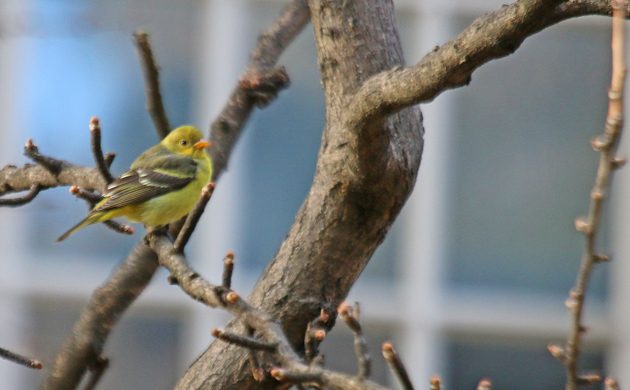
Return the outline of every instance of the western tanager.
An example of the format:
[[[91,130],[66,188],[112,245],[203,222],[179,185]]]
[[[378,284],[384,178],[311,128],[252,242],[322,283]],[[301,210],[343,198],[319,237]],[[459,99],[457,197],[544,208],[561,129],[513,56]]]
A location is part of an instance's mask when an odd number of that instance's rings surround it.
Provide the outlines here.
[[[202,138],[202,133],[193,126],[182,126],[175,129],[158,144],[148,149],[135,160],[128,171],[108,185],[102,201],[96,204],[87,217],[58,238],[57,241],[61,241],[85,226],[123,216],[134,222],[141,222],[150,227],[162,226],[175,221],[189,213],[199,199],[202,188],[208,183],[212,176],[212,162],[206,150],[210,143]]]

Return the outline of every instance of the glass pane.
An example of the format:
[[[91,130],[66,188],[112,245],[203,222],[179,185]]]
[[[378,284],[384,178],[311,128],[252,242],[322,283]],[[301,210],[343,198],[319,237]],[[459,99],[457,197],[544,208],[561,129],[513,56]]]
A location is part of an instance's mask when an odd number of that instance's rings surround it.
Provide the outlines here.
[[[99,384],[98,389],[172,389],[181,374],[178,370],[179,366],[179,346],[181,342],[182,322],[182,313],[161,307],[158,312],[134,309],[130,310],[115,328],[106,344],[104,356],[110,359],[110,365]],[[41,298],[31,300],[29,306],[30,314],[26,317],[27,329],[24,333],[29,337],[36,357],[43,360],[46,367],[50,367],[61,345],[70,332],[83,307],[84,303],[76,301]],[[43,371],[35,373],[29,371],[23,375],[25,382],[23,389],[34,389],[47,372]]]
[[[588,206],[590,190],[595,175],[597,155],[590,148],[589,141],[602,127],[605,116],[606,94],[609,75],[609,27],[558,25],[529,39],[514,55],[487,65],[474,74],[470,85],[455,92],[455,113],[451,159],[453,169],[450,186],[446,274],[452,288],[493,288],[539,292],[565,295],[575,279],[584,240],[573,228],[573,218],[585,214]],[[592,296],[602,297],[604,293],[604,267],[595,270]],[[463,18],[458,22],[462,28],[471,21]]]
[[[549,354],[546,348],[547,340],[502,339],[493,339],[469,336],[452,338],[447,342],[445,355],[446,367],[444,379],[448,389],[474,389],[481,378],[490,378],[493,384],[493,388],[500,389],[524,390],[537,389],[564,389],[565,373],[563,365]],[[601,372],[604,362],[602,350],[587,350],[579,364],[589,372]],[[601,386],[591,386],[583,389],[595,389]]]

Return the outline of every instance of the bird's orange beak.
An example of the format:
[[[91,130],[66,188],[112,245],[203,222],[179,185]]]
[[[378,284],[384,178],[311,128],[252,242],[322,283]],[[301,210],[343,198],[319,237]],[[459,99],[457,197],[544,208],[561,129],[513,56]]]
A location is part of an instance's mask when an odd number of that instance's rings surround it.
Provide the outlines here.
[[[213,144],[207,140],[201,139],[194,144],[193,147],[195,150],[199,150],[210,147]]]

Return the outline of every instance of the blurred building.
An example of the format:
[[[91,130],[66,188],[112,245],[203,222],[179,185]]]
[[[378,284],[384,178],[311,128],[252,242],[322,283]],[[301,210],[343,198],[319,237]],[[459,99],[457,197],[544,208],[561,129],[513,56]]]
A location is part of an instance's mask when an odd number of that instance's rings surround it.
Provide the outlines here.
[[[380,356],[380,343],[393,339],[419,389],[438,373],[450,389],[472,389],[480,378],[490,376],[498,389],[562,389],[564,368],[547,353],[546,344],[565,340],[570,320],[563,304],[578,269],[583,243],[573,228],[573,218],[586,213],[597,160],[588,140],[603,128],[609,75],[609,19],[590,17],[563,23],[529,38],[513,56],[489,63],[473,74],[469,87],[446,92],[424,106],[426,146],[417,187],[388,237],[348,297],[361,303],[375,366],[374,379],[384,384],[392,381]],[[32,137],[43,152],[82,164],[92,164],[87,123],[94,114],[102,119],[104,150],[118,153],[113,170],[120,174],[143,149],[157,141],[144,105],[144,88],[131,34],[138,27],[150,33],[159,64],[166,107],[173,124],[194,123],[205,129],[232,90],[260,31],[274,19],[284,1],[190,0],[93,1],[7,0],[0,3],[0,159],[0,165],[26,162],[20,153],[24,140]],[[281,59],[292,79],[291,87],[250,121],[191,244],[190,261],[209,280],[220,280],[222,255],[231,248],[237,254],[236,289],[246,294],[283,239],[311,183],[324,119],[323,95],[319,82],[312,32],[309,25]],[[120,236],[101,226],[90,227],[60,245],[53,240],[85,214],[86,207],[63,189],[47,190],[28,206],[0,211],[0,345],[51,362],[89,296],[139,237]],[[163,271],[122,319],[107,344],[106,353],[112,360],[101,389],[170,389],[193,359],[211,342],[210,328],[223,325],[229,316],[195,303],[166,282]],[[629,284],[623,278],[630,273],[627,218],[629,185],[627,169],[616,178],[613,203],[605,215],[600,247],[615,254],[613,263],[595,269],[587,300],[586,323],[590,328],[582,367],[611,373],[630,384]],[[399,30],[409,64],[453,37],[478,16],[501,6],[501,0],[397,1]],[[351,335],[340,323],[324,344],[329,367],[355,372]],[[34,388],[43,375],[0,360],[0,376],[6,389]]]

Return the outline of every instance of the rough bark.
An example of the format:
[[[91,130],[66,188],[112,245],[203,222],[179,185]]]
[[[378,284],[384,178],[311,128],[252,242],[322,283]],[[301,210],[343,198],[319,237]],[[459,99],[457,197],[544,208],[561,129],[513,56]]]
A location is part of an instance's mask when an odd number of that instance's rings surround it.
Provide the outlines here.
[[[335,306],[343,299],[388,230],[413,188],[423,147],[420,109],[407,107],[420,102],[429,101],[445,90],[466,85],[475,69],[491,60],[512,54],[527,37],[564,19],[589,14],[611,14],[608,1],[586,0],[561,1],[521,0],[478,19],[454,40],[438,48],[413,66],[405,67],[395,26],[392,1],[353,1],[311,0],[309,4],[318,53],[318,58],[326,100],[326,122],[313,185],[280,249],[257,283],[249,299],[252,304],[268,312],[281,322],[288,338],[300,352],[306,323],[323,307]],[[260,384],[253,381],[246,364],[246,352],[232,345],[216,342],[192,365],[178,384],[177,389],[274,388],[277,384],[270,381]]]
[[[336,1],[310,1],[309,6],[317,43],[318,57],[326,98],[327,127],[324,131],[314,182],[308,196],[297,215],[293,227],[278,253],[257,284],[250,298],[251,303],[269,313],[281,322],[288,338],[297,350],[301,350],[304,332],[307,322],[318,315],[321,307],[336,307],[345,296],[376,248],[382,241],[414,185],[423,146],[421,116],[418,107],[409,108],[384,120],[380,119],[367,124],[349,123],[347,107],[353,95],[367,78],[382,71],[403,65],[402,51],[395,27],[393,4],[389,1],[340,2]],[[252,381],[246,371],[246,353],[224,343],[215,342],[190,368],[177,387],[181,389],[208,389],[231,388],[248,389],[274,387],[273,383],[259,384]],[[215,356],[223,356],[219,362]]]

